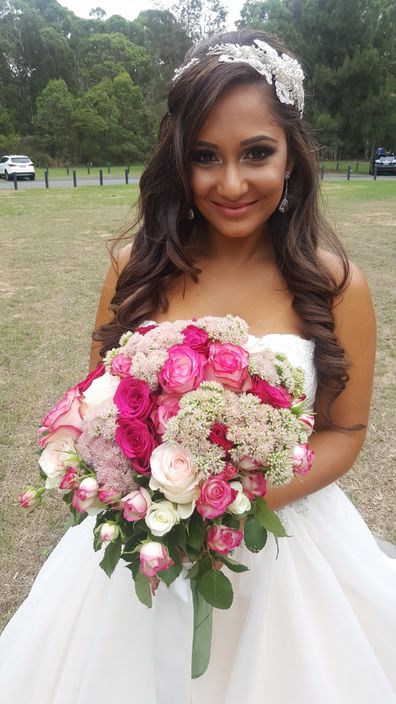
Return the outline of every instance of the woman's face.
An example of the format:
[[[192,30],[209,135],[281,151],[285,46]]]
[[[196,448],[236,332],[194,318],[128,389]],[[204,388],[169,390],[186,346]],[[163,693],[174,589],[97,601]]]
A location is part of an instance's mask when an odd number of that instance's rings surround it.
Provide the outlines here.
[[[207,221],[210,233],[232,238],[243,238],[256,235],[261,236],[270,217],[277,208],[282,197],[286,170],[291,171],[292,163],[288,155],[285,131],[276,123],[270,108],[270,100],[266,98],[264,86],[254,84],[237,86],[231,89],[218,99],[199,133],[191,153],[191,182],[195,205]]]

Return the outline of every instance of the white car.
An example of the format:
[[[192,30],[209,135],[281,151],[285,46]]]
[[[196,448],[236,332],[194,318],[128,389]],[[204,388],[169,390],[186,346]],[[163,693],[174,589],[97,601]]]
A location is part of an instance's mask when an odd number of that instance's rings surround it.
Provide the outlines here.
[[[35,168],[30,158],[24,155],[5,155],[0,160],[0,178],[5,178],[5,180],[13,180],[14,174],[18,177],[25,177],[31,180],[35,180]]]

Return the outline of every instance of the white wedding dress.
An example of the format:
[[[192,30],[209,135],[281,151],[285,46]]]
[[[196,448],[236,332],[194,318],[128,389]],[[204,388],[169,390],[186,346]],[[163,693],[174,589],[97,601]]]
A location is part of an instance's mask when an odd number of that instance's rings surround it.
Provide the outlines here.
[[[29,595],[0,637],[0,701],[5,704],[156,704],[358,704],[396,704],[396,563],[384,555],[356,509],[335,484],[281,510],[280,514],[290,536],[281,540],[278,560],[274,540],[256,555],[241,546],[233,555],[251,569],[243,574],[228,574],[233,582],[234,601],[230,611],[215,610],[211,660],[207,672],[197,680],[190,681],[192,608],[188,582],[180,576],[168,591],[162,583],[150,611],[137,600],[131,575],[121,562],[110,580],[98,565],[101,555],[92,551],[92,517],[77,527],[69,529],[42,568]],[[313,362],[313,343],[296,336],[276,334],[250,340],[287,354],[293,363],[305,368],[308,396],[313,404],[316,383]]]

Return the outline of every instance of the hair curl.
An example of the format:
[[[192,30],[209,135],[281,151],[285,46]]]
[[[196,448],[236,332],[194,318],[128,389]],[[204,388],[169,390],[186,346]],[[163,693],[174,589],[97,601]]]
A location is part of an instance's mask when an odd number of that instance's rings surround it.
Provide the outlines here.
[[[245,29],[216,36],[192,49],[187,55],[186,62],[195,57],[201,60],[192,64],[171,86],[168,97],[168,111],[161,120],[157,145],[141,178],[137,219],[128,232],[137,227],[130,259],[119,276],[111,306],[116,317],[93,333],[93,339],[102,342],[101,355],[116,345],[123,332],[134,329],[142,322],[153,317],[158,310],[167,311],[168,303],[165,291],[170,282],[183,275],[190,275],[196,282],[200,272],[186,246],[203,219],[198,212],[194,221],[188,220],[187,214],[193,203],[189,173],[188,155],[199,132],[215,102],[226,90],[236,85],[261,83],[271,99],[275,117],[285,132],[289,153],[295,163],[289,183],[289,206],[286,213],[274,212],[269,222],[278,267],[293,297],[293,306],[304,325],[306,335],[315,341],[315,359],[319,392],[325,392],[328,399],[328,417],[333,402],[345,387],[348,377],[348,362],[335,334],[333,305],[344,289],[349,278],[348,260],[340,242],[321,214],[318,204],[319,174],[316,150],[295,107],[280,102],[276,97],[275,92],[250,65],[239,63],[219,63],[217,57],[207,56],[207,49],[217,43],[236,43],[249,46],[257,38],[269,43],[279,52],[290,53],[273,37],[262,31]],[[337,276],[325,263],[318,250],[320,244],[337,256]],[[125,232],[115,242],[125,237]]]

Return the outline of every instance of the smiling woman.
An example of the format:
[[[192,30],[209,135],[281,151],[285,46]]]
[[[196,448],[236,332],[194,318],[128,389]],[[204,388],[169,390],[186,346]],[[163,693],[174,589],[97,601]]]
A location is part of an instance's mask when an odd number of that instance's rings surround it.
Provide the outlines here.
[[[100,570],[101,555],[92,550],[93,521],[89,518],[66,534],[41,571],[28,598],[0,638],[0,700],[20,704],[114,704],[132,690],[134,700],[147,704],[261,704],[264,698],[274,704],[396,704],[396,569],[379,549],[367,526],[335,482],[351,467],[363,443],[368,421],[375,352],[375,321],[365,276],[351,262],[318,208],[318,166],[302,116],[304,101],[302,68],[280,43],[264,33],[247,30],[216,37],[195,47],[175,75],[154,155],[142,176],[137,233],[108,272],[99,301],[89,390],[111,389],[110,406],[103,410],[108,436],[119,438],[117,452],[127,480],[140,486],[104,512],[106,520],[126,504],[128,527],[120,521],[104,528],[101,539],[110,541],[124,529],[125,554],[134,555],[134,578],[158,593],[152,611],[133,598],[129,573],[118,564],[109,581]],[[213,639],[209,666],[192,670],[192,604],[201,603],[196,630],[209,629],[212,598],[220,608],[213,613]],[[147,376],[150,385],[138,402],[145,407],[145,423],[131,419],[131,408],[117,415],[118,387],[134,385],[134,377]],[[98,500],[109,488],[93,479],[95,460],[84,454],[90,474],[82,479],[72,467],[75,495],[98,483]],[[280,543],[259,524],[269,513],[276,527],[280,516],[288,534]],[[288,443],[290,427],[301,424],[306,434],[316,427],[310,442]],[[177,531],[178,507],[188,500],[187,533]],[[140,455],[135,453],[137,421],[144,430]],[[93,437],[100,432],[99,415],[88,418]],[[220,423],[218,396],[224,383],[227,387]],[[170,563],[176,559],[181,570],[169,578]],[[289,484],[279,484],[291,462]],[[195,562],[187,580],[186,557]],[[159,436],[152,434],[159,418],[162,430]],[[277,433],[280,445],[266,446]],[[54,423],[53,435],[67,431]],[[98,663],[105,663],[105,678],[98,670]],[[197,451],[186,455],[190,440]],[[111,473],[114,463],[106,461],[105,470]],[[203,420],[208,414],[208,441]],[[42,426],[49,429],[51,413]],[[62,449],[52,446],[58,459]],[[223,337],[231,324],[232,335]]]

